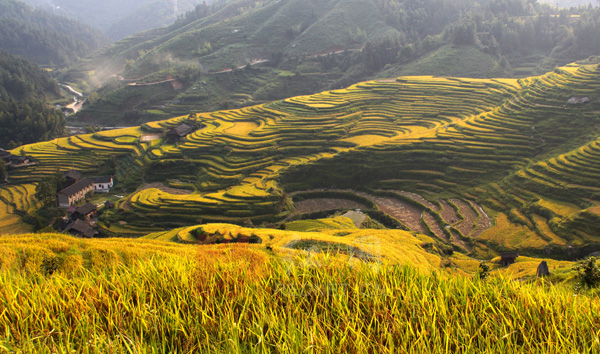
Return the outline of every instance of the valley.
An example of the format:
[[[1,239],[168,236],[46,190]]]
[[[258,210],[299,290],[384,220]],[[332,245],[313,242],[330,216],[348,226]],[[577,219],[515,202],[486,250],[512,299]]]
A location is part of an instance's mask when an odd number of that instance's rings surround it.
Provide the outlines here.
[[[36,10],[14,0],[0,0],[0,63],[0,353],[594,353],[599,351],[600,295],[600,87],[600,9],[594,5],[562,8],[530,0],[242,0],[89,2],[27,0]],[[84,20],[103,33],[56,14]]]
[[[597,102],[571,105],[568,99],[593,94],[600,83],[597,66],[572,64],[541,76],[522,79],[478,79],[414,76],[364,82],[345,88],[234,110],[196,113],[134,127],[74,136],[22,146],[11,152],[32,157],[38,164],[11,171],[9,178],[14,185],[31,185],[59,170],[75,168],[89,174],[111,173],[116,177],[119,193],[128,195],[117,201],[115,210],[106,210],[98,222],[100,232],[108,236],[138,236],[185,225],[210,222],[271,225],[316,215],[334,214],[343,209],[364,209],[393,220],[393,226],[425,234],[462,252],[485,258],[510,250],[531,255],[548,255],[570,259],[588,254],[600,241],[589,230],[597,216],[594,206],[597,191],[594,162],[598,124]],[[183,123],[197,127],[194,132],[174,142],[162,137],[166,131]],[[29,195],[30,207],[17,208],[27,215],[35,216],[35,201]],[[313,196],[303,198],[296,211],[295,202],[302,193]],[[14,207],[11,198],[2,198],[7,208]],[[343,202],[317,200],[333,197]],[[307,209],[311,198],[318,199]],[[572,208],[559,207],[565,203]]]

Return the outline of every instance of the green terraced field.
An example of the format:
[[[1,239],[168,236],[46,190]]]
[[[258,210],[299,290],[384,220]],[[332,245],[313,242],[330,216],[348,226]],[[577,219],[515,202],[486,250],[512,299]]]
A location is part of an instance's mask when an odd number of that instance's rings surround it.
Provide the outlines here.
[[[115,235],[138,235],[144,230],[162,230],[209,221],[241,223],[278,222],[293,214],[293,203],[286,193],[323,187],[366,191],[376,205],[375,212],[395,217],[394,205],[413,209],[418,230],[458,249],[485,254],[511,249],[532,253],[550,252],[559,253],[570,245],[578,253],[600,243],[595,227],[587,225],[600,217],[595,208],[599,199],[600,145],[598,134],[600,76],[597,65],[580,66],[573,64],[542,76],[516,80],[425,77],[408,77],[359,83],[348,88],[292,98],[242,109],[191,114],[132,128],[94,133],[23,146],[13,150],[14,155],[23,153],[35,159],[37,165],[10,171],[11,186],[34,183],[45,176],[75,167],[91,175],[111,167],[119,184],[130,191],[101,222],[103,233]],[[183,122],[204,126],[175,144],[161,139],[146,141],[144,135],[161,133]],[[592,102],[585,105],[567,105],[571,96],[590,96]],[[499,232],[523,235],[510,240],[497,236]],[[572,205],[569,213],[557,213],[561,203]],[[399,220],[399,224],[409,225],[413,221]],[[154,183],[171,186],[153,188]]]

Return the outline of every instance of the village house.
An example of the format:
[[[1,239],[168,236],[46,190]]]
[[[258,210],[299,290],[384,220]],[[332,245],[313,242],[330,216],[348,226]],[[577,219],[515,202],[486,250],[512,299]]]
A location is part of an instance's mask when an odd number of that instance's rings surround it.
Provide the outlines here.
[[[93,217],[96,216],[97,209],[96,205],[95,205],[91,203],[87,203],[84,205],[76,208],[72,215],[72,219],[82,219],[88,221]]]
[[[111,176],[99,176],[90,178],[93,180],[94,187],[94,191],[97,193],[108,193],[113,186],[113,177]]]
[[[12,166],[22,166],[30,164],[30,160],[29,157],[25,156],[20,156],[14,155],[7,151],[3,149],[0,149],[0,158],[4,160],[7,165]]]
[[[63,176],[64,177],[66,182],[66,186],[72,185],[73,184],[80,180],[82,176],[81,172],[76,170],[71,170],[64,173]]]
[[[91,225],[82,220],[78,219],[66,226],[65,231],[66,231],[73,235],[83,237],[91,238],[97,235],[98,233]]]
[[[518,258],[518,253],[516,252],[507,252],[501,254],[500,264],[503,266],[508,266],[511,264],[515,263],[517,256]]]
[[[572,105],[584,104],[590,102],[590,101],[589,97],[574,97],[576,96],[569,98],[567,102],[568,103]]]
[[[58,192],[57,196],[59,207],[67,208],[73,205],[82,200],[90,193],[94,192],[93,180],[89,178],[84,178],[80,180]]]
[[[166,135],[167,135],[167,139],[171,141],[175,141],[186,136],[192,132],[193,128],[190,126],[186,124],[182,124],[170,130]]]

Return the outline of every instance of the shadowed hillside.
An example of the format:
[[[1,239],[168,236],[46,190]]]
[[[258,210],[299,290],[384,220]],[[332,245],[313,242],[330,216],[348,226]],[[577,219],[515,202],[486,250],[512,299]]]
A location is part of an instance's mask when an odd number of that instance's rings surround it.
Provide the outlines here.
[[[22,2],[14,0],[1,0],[0,5],[0,48],[13,54],[23,56],[40,65],[64,67],[75,63],[79,58],[83,58],[95,50],[109,43],[108,39],[99,32],[87,26],[72,20],[45,11],[35,10]]]
[[[198,7],[171,26],[140,33],[122,40],[72,67],[61,76],[63,81],[73,82],[92,95],[72,124],[91,123],[112,126],[128,126],[184,114],[192,110],[209,111],[244,107],[289,97],[345,87],[363,80],[411,75],[430,75],[473,77],[523,77],[541,74],[572,62],[600,54],[600,43],[595,35],[600,29],[597,19],[599,10],[591,7],[560,9],[541,4],[517,1],[427,0],[404,2],[389,0],[337,0],[319,1],[281,0],[256,1],[239,0],[226,3],[220,2],[208,7]]]

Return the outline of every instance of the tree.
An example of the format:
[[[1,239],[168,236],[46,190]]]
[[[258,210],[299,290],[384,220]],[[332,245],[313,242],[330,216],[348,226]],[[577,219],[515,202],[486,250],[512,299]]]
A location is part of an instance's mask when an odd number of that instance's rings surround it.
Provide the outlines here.
[[[6,171],[6,164],[4,160],[0,159],[0,181],[5,181],[7,178],[8,177]]]
[[[41,203],[45,206],[50,206],[55,204],[56,199],[56,195],[60,189],[62,189],[63,182],[62,184],[63,174],[58,171],[50,176],[44,178],[40,181],[36,187],[36,191],[35,198]]]
[[[51,205],[55,201],[56,193],[56,187],[50,178],[46,178],[39,182],[36,188],[36,192],[35,196],[37,200],[45,206]]]

